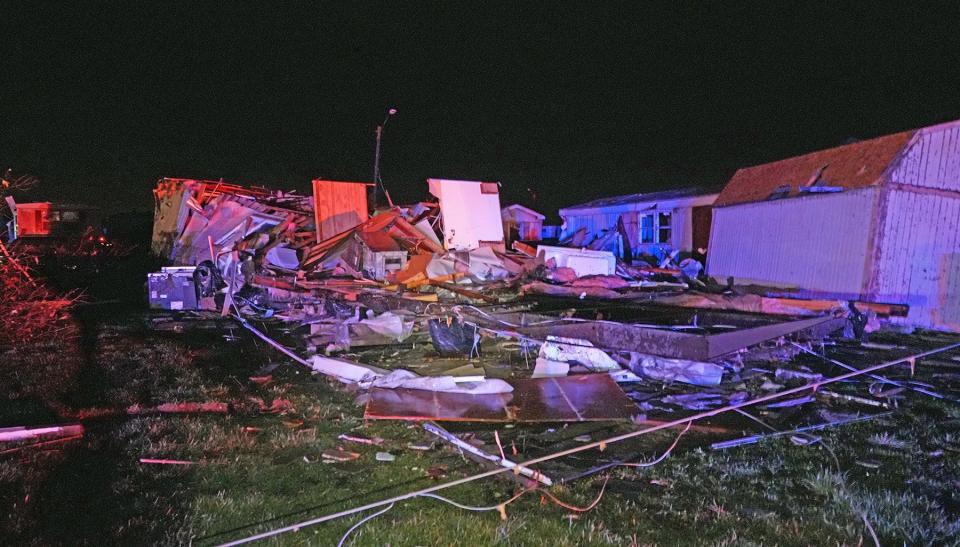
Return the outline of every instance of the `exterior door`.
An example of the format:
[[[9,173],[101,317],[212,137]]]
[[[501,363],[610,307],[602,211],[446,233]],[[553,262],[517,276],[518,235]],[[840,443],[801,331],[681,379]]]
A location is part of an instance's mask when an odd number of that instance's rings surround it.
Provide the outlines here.
[[[708,245],[712,218],[712,206],[700,206],[692,208],[692,244],[694,253],[699,248],[707,249]]]

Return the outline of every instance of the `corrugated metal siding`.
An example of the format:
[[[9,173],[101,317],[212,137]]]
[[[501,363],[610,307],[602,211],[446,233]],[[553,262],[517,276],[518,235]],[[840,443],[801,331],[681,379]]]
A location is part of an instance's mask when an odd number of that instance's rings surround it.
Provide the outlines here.
[[[956,198],[916,191],[892,190],[889,195],[886,217],[882,225],[878,243],[880,252],[876,267],[877,301],[909,304],[910,311],[905,323],[917,326],[960,331],[960,195]]]
[[[722,277],[733,276],[739,280],[800,287],[811,290],[856,295],[863,293],[867,254],[870,238],[872,217],[879,192],[877,187],[848,192],[752,203],[714,209],[708,257],[708,275]]]
[[[917,136],[891,173],[889,177],[892,182],[945,190],[960,191],[960,123],[955,122],[922,130]]]

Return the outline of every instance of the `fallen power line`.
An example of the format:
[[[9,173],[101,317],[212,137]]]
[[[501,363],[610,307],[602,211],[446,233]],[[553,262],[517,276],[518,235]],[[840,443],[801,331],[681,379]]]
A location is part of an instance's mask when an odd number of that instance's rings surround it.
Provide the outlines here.
[[[597,448],[603,450],[607,445],[638,437],[661,430],[684,425],[699,420],[728,412],[811,390],[815,390],[821,386],[839,382],[904,363],[909,363],[914,367],[916,360],[932,355],[960,348],[960,343],[954,343],[946,346],[889,361],[840,375],[753,399],[703,412],[636,431],[585,444],[522,462],[516,465],[524,467]],[[514,470],[511,468],[498,468],[441,484],[370,503],[235,540],[221,544],[222,547],[246,544],[318,524],[393,504],[397,502],[410,499]]]

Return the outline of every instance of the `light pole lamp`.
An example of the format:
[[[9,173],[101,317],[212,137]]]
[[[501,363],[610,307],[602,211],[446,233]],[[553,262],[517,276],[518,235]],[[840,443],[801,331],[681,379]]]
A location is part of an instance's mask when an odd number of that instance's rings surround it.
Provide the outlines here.
[[[374,186],[372,203],[374,211],[376,209],[378,200],[378,190],[381,184],[380,173],[381,145],[382,137],[384,129],[391,116],[395,115],[398,111],[394,108],[389,108],[383,122],[377,126],[375,133],[376,137],[374,162],[373,169],[373,180]]]

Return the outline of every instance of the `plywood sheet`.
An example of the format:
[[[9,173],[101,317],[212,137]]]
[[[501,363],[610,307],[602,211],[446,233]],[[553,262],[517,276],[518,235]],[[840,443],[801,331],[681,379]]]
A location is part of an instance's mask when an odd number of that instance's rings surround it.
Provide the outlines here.
[[[485,422],[570,422],[626,420],[637,413],[636,406],[623,392],[610,376],[605,374],[591,374],[566,377],[511,380],[514,392],[505,394],[475,395],[404,389],[372,389],[365,414],[366,419],[390,419]]]
[[[317,241],[323,241],[354,227],[368,219],[366,191],[368,184],[357,182],[347,182],[324,180],[313,180],[313,191],[315,203],[315,211],[317,235]]]

